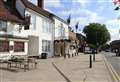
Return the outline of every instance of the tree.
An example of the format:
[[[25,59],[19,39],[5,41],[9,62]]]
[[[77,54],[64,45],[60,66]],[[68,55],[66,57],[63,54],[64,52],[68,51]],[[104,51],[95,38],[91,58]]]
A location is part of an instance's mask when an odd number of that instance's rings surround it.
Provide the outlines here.
[[[110,34],[105,25],[103,24],[104,25],[97,23],[90,23],[90,24],[84,27],[83,32],[86,36],[87,43],[90,45],[92,45],[92,47],[97,48],[107,43],[110,39]]]
[[[110,44],[105,44],[100,48],[103,50],[110,49]]]

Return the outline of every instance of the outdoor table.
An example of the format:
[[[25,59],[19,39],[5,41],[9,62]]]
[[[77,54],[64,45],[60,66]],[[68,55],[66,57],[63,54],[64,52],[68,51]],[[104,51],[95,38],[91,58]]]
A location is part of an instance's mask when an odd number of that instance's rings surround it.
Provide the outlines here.
[[[11,68],[14,64],[15,66],[13,67],[22,68],[23,65],[24,72],[25,71],[30,69],[30,64],[34,64],[34,68],[38,67],[37,66],[37,61],[36,63],[35,59],[31,58],[25,58],[21,59],[17,58],[16,59],[12,59],[7,62],[8,64],[8,68]]]

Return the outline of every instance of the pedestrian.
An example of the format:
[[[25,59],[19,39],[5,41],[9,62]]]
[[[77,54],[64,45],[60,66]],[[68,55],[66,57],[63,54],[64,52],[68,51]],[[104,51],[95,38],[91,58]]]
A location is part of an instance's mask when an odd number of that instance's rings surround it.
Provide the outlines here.
[[[66,42],[65,51],[65,57],[64,57],[65,59],[67,55],[69,59],[70,57],[69,51],[70,47],[68,42],[68,45]]]

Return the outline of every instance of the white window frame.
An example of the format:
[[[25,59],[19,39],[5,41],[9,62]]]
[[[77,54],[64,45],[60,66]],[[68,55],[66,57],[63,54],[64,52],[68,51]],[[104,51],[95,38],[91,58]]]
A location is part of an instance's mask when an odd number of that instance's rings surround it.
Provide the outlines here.
[[[31,25],[32,23],[32,27],[35,31],[36,27],[36,15],[32,15],[32,20]]]
[[[4,21],[0,20],[0,31],[8,31],[7,30],[7,21]],[[4,29],[5,29],[6,30],[4,30]]]
[[[42,40],[42,52],[50,52],[51,50],[51,41],[47,40]]]
[[[52,31],[52,24],[49,20],[45,20],[44,18],[43,23],[43,27],[42,32],[45,33],[51,33]]]

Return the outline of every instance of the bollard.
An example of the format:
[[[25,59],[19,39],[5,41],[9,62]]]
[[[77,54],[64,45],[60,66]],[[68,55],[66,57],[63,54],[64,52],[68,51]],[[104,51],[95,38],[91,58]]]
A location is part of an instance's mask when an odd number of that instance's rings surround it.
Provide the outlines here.
[[[95,53],[93,53],[93,60],[95,63]]]
[[[89,68],[92,68],[92,55],[90,55],[90,60],[89,58],[90,62]]]

